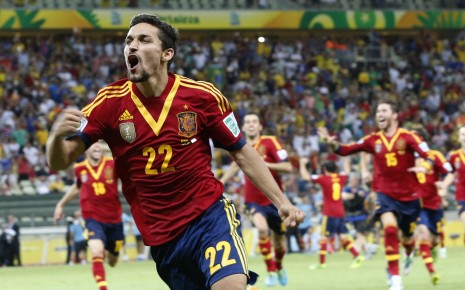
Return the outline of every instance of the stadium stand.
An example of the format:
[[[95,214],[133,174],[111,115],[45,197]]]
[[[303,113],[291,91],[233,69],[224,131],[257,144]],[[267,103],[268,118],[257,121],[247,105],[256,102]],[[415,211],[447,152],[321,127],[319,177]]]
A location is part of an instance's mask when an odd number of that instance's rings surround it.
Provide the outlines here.
[[[375,94],[384,93],[403,101],[401,118],[412,126],[419,126],[430,132],[432,144],[444,152],[454,148],[455,127],[465,124],[464,85],[465,37],[457,31],[422,31],[418,33],[390,34],[373,31],[355,31],[351,33],[306,32],[274,33],[264,43],[257,40],[258,32],[224,32],[218,38],[209,33],[183,35],[174,71],[196,79],[205,79],[220,87],[236,110],[238,119],[251,110],[260,112],[270,133],[278,135],[291,150],[297,152],[311,142],[316,143],[310,154],[326,151],[315,139],[315,126],[327,124],[335,131],[341,130],[340,138],[345,142],[356,139],[375,128],[369,118]],[[54,191],[62,193],[63,187],[72,182],[72,172],[48,172],[43,155],[43,149],[51,123],[58,112],[65,106],[74,105],[81,108],[94,96],[99,88],[125,74],[121,64],[121,37],[104,34],[57,32],[54,36],[13,34],[0,37],[0,216],[13,212],[24,226],[50,223],[54,205],[61,195],[54,193],[37,195],[37,187],[54,184]],[[256,8],[277,9],[318,9],[405,8],[405,2],[410,9],[429,8],[453,8],[463,5],[464,1],[403,1],[391,0],[379,1],[319,0],[257,1],[239,0],[109,1],[0,0],[1,8],[85,8],[158,7],[164,9],[242,9]],[[23,161],[22,152],[28,138],[39,153],[24,154],[27,160]],[[216,153],[219,169],[230,161],[224,156]],[[44,169],[48,180],[37,183]]]

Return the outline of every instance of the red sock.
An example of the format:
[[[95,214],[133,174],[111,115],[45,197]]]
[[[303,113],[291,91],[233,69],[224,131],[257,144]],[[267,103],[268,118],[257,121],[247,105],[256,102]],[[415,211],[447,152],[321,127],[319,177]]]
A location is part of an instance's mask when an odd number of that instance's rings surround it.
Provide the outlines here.
[[[358,251],[353,247],[353,243],[348,239],[344,239],[343,242],[343,248],[346,250],[350,251],[354,258],[358,257],[359,255]]]
[[[404,243],[403,242],[403,246],[405,249],[405,253],[407,256],[411,254],[413,251],[415,247],[415,240],[411,240],[410,242]]]
[[[275,250],[275,262],[277,270],[281,270],[283,268],[282,263],[283,258],[286,252],[284,249],[280,249],[282,250]]]
[[[262,238],[259,239],[259,248],[264,260],[267,267],[267,271],[270,272],[276,272],[276,264],[273,255],[271,251],[271,241],[269,235],[268,237]]]
[[[92,267],[93,275],[98,287],[99,287],[99,290],[107,290],[107,282],[105,276],[104,262],[104,258],[102,257],[93,257],[92,260]]]
[[[431,244],[427,241],[420,241],[420,253],[422,258],[429,273],[434,273],[433,259],[431,255]]]
[[[440,231],[439,234],[439,244],[441,248],[444,248],[445,246],[444,231]]]
[[[328,252],[332,253],[337,251],[335,244],[335,238],[336,237],[332,236],[329,239],[329,247]]]
[[[325,240],[321,241],[320,242],[320,250],[319,252],[320,264],[325,264],[325,262],[327,251],[327,241]]]
[[[386,259],[388,262],[388,272],[392,275],[399,275],[399,260],[400,258],[399,249],[398,228],[395,226],[387,226],[384,230],[384,237],[385,251]]]

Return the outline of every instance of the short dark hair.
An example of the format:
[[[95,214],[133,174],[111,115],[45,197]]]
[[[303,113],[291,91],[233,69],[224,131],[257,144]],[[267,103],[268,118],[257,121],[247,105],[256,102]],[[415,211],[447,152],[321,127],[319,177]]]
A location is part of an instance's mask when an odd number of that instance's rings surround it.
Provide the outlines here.
[[[255,112],[249,112],[245,114],[243,118],[242,123],[243,125],[245,117],[251,115],[257,116],[259,120],[259,122],[263,127],[263,119],[259,113]]]
[[[331,173],[336,173],[337,167],[335,162],[331,160],[329,160],[323,163],[323,168],[327,171]]]
[[[130,28],[138,24],[142,23],[146,23],[158,28],[159,32],[158,36],[162,43],[162,49],[165,50],[171,47],[174,51],[174,55],[172,59],[168,63],[168,69],[173,61],[177,51],[177,45],[179,38],[179,33],[177,29],[169,24],[165,22],[155,15],[145,14],[140,14],[133,17],[130,22]]]
[[[391,109],[394,113],[398,113],[399,111],[399,106],[397,102],[392,100],[393,99],[383,97],[378,100],[378,107],[381,104],[385,104],[389,105]]]

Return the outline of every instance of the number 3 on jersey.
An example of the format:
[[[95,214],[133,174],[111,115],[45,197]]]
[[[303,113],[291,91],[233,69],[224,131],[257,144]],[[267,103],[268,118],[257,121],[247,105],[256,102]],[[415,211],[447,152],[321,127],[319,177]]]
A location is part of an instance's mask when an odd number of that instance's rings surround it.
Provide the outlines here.
[[[162,164],[160,169],[161,173],[171,172],[175,171],[174,166],[168,166],[173,154],[171,146],[166,144],[159,145],[157,152],[154,147],[147,147],[143,148],[143,156],[148,156],[147,165],[146,163],[145,172],[148,175],[155,175],[159,173],[158,169],[152,167],[154,162],[157,155],[165,154],[164,160]]]

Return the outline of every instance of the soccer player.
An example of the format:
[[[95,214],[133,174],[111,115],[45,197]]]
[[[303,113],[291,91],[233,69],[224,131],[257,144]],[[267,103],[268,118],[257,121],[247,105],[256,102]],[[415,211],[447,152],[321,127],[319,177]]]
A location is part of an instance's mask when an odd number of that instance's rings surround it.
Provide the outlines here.
[[[122,220],[122,207],[119,199],[119,195],[117,186],[118,182],[113,158],[103,155],[103,147],[101,142],[96,142],[87,149],[85,160],[74,165],[75,182],[57,204],[55,208],[54,217],[55,221],[64,217],[63,207],[79,194],[80,198],[80,205],[83,218],[85,222],[85,227],[88,234],[87,243],[92,255],[92,270],[94,278],[100,290],[107,290],[107,284],[104,265],[104,258],[107,257],[108,264],[113,268],[117,263],[119,254],[124,242],[124,234]]]
[[[454,174],[456,185],[455,193],[455,197],[458,207],[458,213],[460,218],[465,226],[465,126],[459,128],[458,133],[458,138],[461,148],[449,153],[448,161],[454,169]],[[444,187],[446,187],[454,181],[445,182]],[[465,243],[465,236],[464,238],[464,245]]]
[[[244,188],[244,200],[248,214],[251,218],[254,225],[258,230],[259,236],[259,248],[265,262],[268,274],[265,278],[265,285],[270,286],[275,286],[278,280],[281,285],[286,285],[288,280],[286,272],[282,265],[282,261],[286,251],[286,229],[279,215],[278,210],[260,189],[257,188],[250,179],[246,177]],[[288,173],[292,171],[292,166],[288,159],[288,153],[276,136],[262,135],[263,126],[258,114],[250,113],[245,115],[243,119],[242,130],[246,138],[247,143],[254,147],[262,157],[278,185],[282,188],[281,180],[279,173]],[[225,183],[236,174],[239,168],[234,162],[223,175],[220,180]],[[272,251],[274,248],[274,256]]]
[[[372,224],[369,219],[369,214],[366,208],[366,199],[368,195],[367,190],[360,185],[361,179],[359,173],[351,172],[348,177],[348,185],[343,188],[342,193],[342,198],[345,211],[345,220],[354,227],[356,234],[355,241],[354,243],[357,250],[360,251],[364,250],[366,259],[367,258],[371,257],[371,250],[367,242],[366,236],[369,231]]]
[[[300,173],[302,178],[307,181],[310,181],[321,186],[323,194],[323,202],[321,228],[319,260],[319,264],[311,265],[309,269],[322,269],[326,268],[326,256],[329,238],[338,235],[344,249],[350,251],[354,258],[354,260],[350,267],[355,269],[361,266],[365,259],[355,248],[351,240],[346,235],[348,231],[345,225],[345,213],[342,198],[342,189],[347,180],[346,170],[337,174],[337,167],[334,161],[328,160],[322,166],[324,175],[310,175],[307,169],[308,158],[300,158]]]
[[[419,191],[422,203],[422,207],[418,223],[417,236],[419,244],[419,249],[421,256],[430,275],[433,285],[439,284],[440,279],[434,268],[433,262],[432,251],[440,242],[440,236],[444,222],[444,214],[442,208],[442,199],[446,194],[447,188],[443,188],[443,183],[441,179],[442,174],[447,174],[444,183],[446,184],[454,178],[451,165],[446,160],[442,153],[436,150],[430,150],[428,155],[430,159],[435,161],[435,165],[426,173],[417,173],[417,177],[419,184]],[[418,158],[417,163],[422,163],[425,159]]]
[[[417,134],[399,127],[398,120],[398,106],[393,102],[387,99],[383,99],[378,102],[376,113],[376,120],[379,131],[369,134],[355,143],[349,144],[340,144],[336,141],[334,136],[330,136],[326,128],[319,128],[319,136],[334,148],[337,154],[344,156],[363,151],[373,155],[373,180],[372,187],[377,193],[378,206],[375,213],[380,219],[383,226],[385,253],[388,265],[387,269],[391,290],[403,289],[402,280],[399,274],[399,262],[400,256],[398,231],[401,231],[401,241],[405,249],[406,258],[404,262],[404,268],[408,268],[413,258],[414,242],[413,237],[417,219],[420,213],[420,204],[417,179],[415,173],[424,172],[432,168],[434,161],[428,158],[429,146]],[[415,166],[415,151],[426,160],[419,166]]]
[[[180,75],[169,73],[170,64],[174,61],[178,40],[177,30],[154,15],[142,14],[132,18],[125,40],[124,53],[128,76],[101,89],[96,98],[81,110],[66,109],[59,115],[52,128],[47,144],[47,156],[50,166],[56,170],[65,169],[87,148],[99,139],[104,139],[112,151],[118,175],[122,181],[122,189],[145,244],[151,247],[150,251],[160,276],[171,289],[212,289],[245,290],[247,282],[255,281],[257,276],[248,270],[248,262],[240,228],[240,218],[232,202],[222,196],[223,184],[215,178],[211,168],[210,137],[218,147],[226,148],[245,173],[275,205],[286,225],[295,226],[306,216],[287,199],[274,180],[265,163],[255,149],[244,141],[230,104],[217,88],[207,82],[191,80]]]

